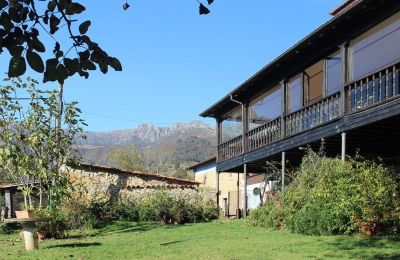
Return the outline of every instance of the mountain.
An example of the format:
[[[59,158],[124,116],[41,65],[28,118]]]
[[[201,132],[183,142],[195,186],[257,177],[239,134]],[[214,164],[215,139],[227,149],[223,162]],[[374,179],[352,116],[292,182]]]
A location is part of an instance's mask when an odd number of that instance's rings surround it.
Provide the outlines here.
[[[179,123],[166,127],[161,127],[151,124],[143,124],[131,129],[118,130],[106,132],[85,132],[86,139],[79,138],[77,143],[84,162],[92,164],[109,165],[108,152],[115,146],[126,146],[135,144],[139,151],[145,154],[162,154],[167,164],[173,164],[179,166],[201,161],[209,158],[215,155],[215,130],[212,126],[200,121],[190,121],[192,122]]]

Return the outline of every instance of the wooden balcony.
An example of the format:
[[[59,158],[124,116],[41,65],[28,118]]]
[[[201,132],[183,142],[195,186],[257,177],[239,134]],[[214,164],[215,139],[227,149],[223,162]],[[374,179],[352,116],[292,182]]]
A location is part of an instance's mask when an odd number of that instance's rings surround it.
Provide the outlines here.
[[[218,146],[218,163],[257,150],[262,147],[275,143],[279,143],[283,139],[289,140],[293,137],[311,130],[312,129],[321,127],[346,116],[377,107],[400,97],[400,63],[399,63],[372,74],[360,80],[351,83],[343,87],[343,92],[337,92],[318,101],[308,105],[299,110],[289,114],[284,115],[256,128],[251,130],[244,134],[234,138]],[[244,144],[246,149],[242,148]]]

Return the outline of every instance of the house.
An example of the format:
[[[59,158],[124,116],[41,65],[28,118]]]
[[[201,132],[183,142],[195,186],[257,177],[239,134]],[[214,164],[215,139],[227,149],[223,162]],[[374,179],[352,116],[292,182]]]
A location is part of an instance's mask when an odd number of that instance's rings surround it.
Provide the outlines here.
[[[103,166],[87,164],[82,163],[73,167],[64,166],[61,170],[68,174],[71,182],[75,189],[80,189],[82,192],[80,200],[88,202],[94,200],[109,200],[114,201],[124,197],[128,197],[134,193],[146,192],[146,190],[163,188],[170,189],[189,189],[196,188],[201,184],[193,180],[183,179],[155,174]],[[15,217],[15,210],[18,210],[23,202],[23,197],[16,184],[5,184],[0,186],[0,194],[4,199],[5,205],[8,209],[7,218]],[[38,197],[35,191],[32,196],[34,203],[38,201]],[[44,204],[47,205],[47,199],[44,195]]]
[[[240,211],[243,207],[243,184],[244,182],[243,177],[243,173],[237,172],[221,172],[218,179],[217,179],[216,164],[216,157],[214,157],[194,165],[187,169],[194,171],[195,181],[201,184],[202,187],[206,187],[215,190],[217,186],[219,187],[218,192],[216,198],[218,206],[223,209],[223,214],[228,217],[233,216],[240,216]],[[217,185],[217,180],[220,182]]]
[[[264,173],[266,161],[281,161],[280,187],[284,190],[286,168],[289,164],[295,166],[299,164],[304,154],[304,147],[318,149],[323,143],[327,156],[339,156],[343,159],[359,151],[363,156],[375,158],[379,156],[389,164],[396,164],[399,153],[400,125],[400,0],[349,0],[333,11],[332,18],[267,65],[221,99],[204,111],[200,116],[216,118],[217,132],[216,184],[221,172],[243,172],[245,177],[250,173]],[[247,197],[246,183],[243,196]],[[280,39],[274,39],[278,45]],[[247,183],[247,177],[242,179]]]

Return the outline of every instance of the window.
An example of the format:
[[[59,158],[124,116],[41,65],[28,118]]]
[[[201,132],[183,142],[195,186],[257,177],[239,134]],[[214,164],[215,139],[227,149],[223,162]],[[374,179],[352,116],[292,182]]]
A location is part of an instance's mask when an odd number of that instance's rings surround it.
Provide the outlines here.
[[[282,95],[282,90],[280,86],[281,85],[277,85],[252,101],[249,106],[249,113],[248,117],[249,125],[249,130],[253,129],[270,121],[280,116],[282,111],[281,103]]]
[[[290,113],[300,109],[302,106],[302,85],[301,74],[298,75],[289,80],[287,87],[287,109],[288,113]]]
[[[307,68],[304,72],[304,84],[307,95],[306,98],[307,102],[310,102],[322,97],[323,93],[323,71],[324,61],[322,60]]]
[[[238,107],[238,108],[227,114],[224,118],[221,125],[222,129],[222,142],[225,142],[238,136],[242,134],[242,114],[241,107]]]
[[[343,65],[341,53],[342,52],[338,51],[326,58],[326,74],[325,72],[326,80],[326,95],[330,95],[334,93],[339,91],[342,84],[342,79],[343,75],[342,68]]]
[[[368,31],[351,42],[350,50],[351,56],[351,65],[352,71],[351,76],[353,81],[360,79],[378,70],[383,69],[390,64],[400,59],[400,14],[396,14],[380,24]]]

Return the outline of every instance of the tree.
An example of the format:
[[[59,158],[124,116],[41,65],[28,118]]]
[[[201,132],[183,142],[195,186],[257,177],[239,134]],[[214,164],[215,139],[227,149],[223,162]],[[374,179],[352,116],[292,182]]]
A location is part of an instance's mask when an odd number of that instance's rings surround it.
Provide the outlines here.
[[[33,189],[39,190],[41,208],[45,189],[49,189],[49,206],[55,206],[64,193],[68,184],[68,176],[60,171],[61,165],[76,161],[74,145],[76,135],[83,131],[82,125],[86,125],[80,117],[80,111],[76,106],[76,102],[66,104],[61,122],[64,128],[61,132],[57,127],[60,113],[58,103],[58,91],[54,90],[43,91],[36,87],[38,82],[29,78],[25,82],[18,78],[8,80],[11,84],[0,87],[0,171],[10,179],[17,183],[24,196],[24,205],[27,210],[34,207],[30,195]],[[18,96],[30,96],[27,100]]]
[[[79,3],[71,0],[50,0],[46,1],[32,0],[0,0],[0,53],[6,48],[12,57],[9,62],[8,77],[17,77],[23,75],[26,71],[26,62],[33,70],[43,74],[43,81],[57,81],[62,84],[64,80],[77,73],[82,77],[89,78],[89,70],[96,70],[98,66],[103,73],[107,73],[108,67],[112,67],[115,71],[121,71],[122,67],[118,59],[110,56],[95,42],[91,40],[87,33],[91,24],[90,20],[84,21],[78,25],[76,16],[85,11],[85,7]],[[66,32],[60,36],[65,36],[66,33],[70,41],[68,44],[62,45],[56,38],[60,32],[60,28],[66,26]],[[41,39],[42,34],[49,34],[54,41],[52,46],[45,46]],[[53,57],[49,58],[44,63],[43,58],[48,50],[52,50]]]
[[[143,156],[137,149],[135,145],[130,145],[126,147],[116,146],[114,146],[108,155],[109,158],[112,166],[125,169],[134,170],[143,170],[144,168]]]

